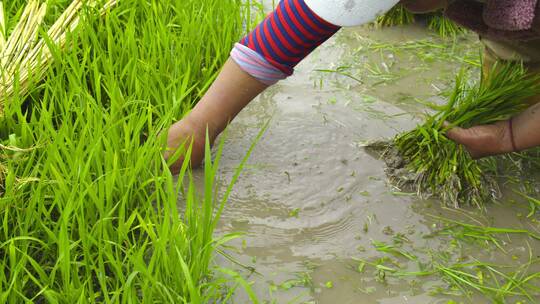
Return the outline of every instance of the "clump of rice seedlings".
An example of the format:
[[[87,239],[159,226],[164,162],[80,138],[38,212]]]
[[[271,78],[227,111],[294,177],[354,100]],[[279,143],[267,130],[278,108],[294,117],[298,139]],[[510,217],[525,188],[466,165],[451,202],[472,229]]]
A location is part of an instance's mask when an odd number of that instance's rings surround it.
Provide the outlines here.
[[[12,15],[10,10],[16,7],[18,3],[12,3],[5,11],[4,2],[0,0],[0,117],[3,116],[5,103],[14,98],[14,94],[24,97],[35,84],[43,79],[54,58],[50,50],[51,45],[63,50],[67,35],[76,29],[81,19],[81,11],[85,5],[90,8],[98,7],[98,3],[102,3],[98,8],[103,12],[116,4],[116,0],[109,0],[105,3],[94,0],[84,2],[80,0],[73,1],[50,27],[45,34],[40,37],[40,33],[44,30],[45,20],[49,6],[48,2],[37,0],[31,0],[27,2],[25,7],[18,10],[20,13]],[[24,150],[13,146],[2,146],[3,157],[10,157],[10,153],[15,151],[19,153]],[[0,182],[4,179],[7,173],[6,167],[2,165],[0,169]],[[33,178],[16,178],[21,182],[26,182],[34,180]]]
[[[425,123],[413,130],[399,135],[395,139],[395,145],[399,154],[403,157],[408,169],[415,173],[414,185],[420,195],[434,194],[440,197],[444,204],[456,207],[463,205],[471,205],[481,208],[486,202],[496,198],[496,183],[488,176],[482,161],[473,160],[465,148],[452,141],[445,136],[445,132],[455,126],[466,128],[476,125],[489,124],[508,119],[528,107],[526,99],[540,93],[539,76],[529,76],[521,64],[509,63],[499,63],[494,67],[493,72],[488,75],[482,75],[480,82],[475,85],[467,85],[462,72],[456,79],[455,88],[446,106],[428,118]]]
[[[455,37],[466,32],[465,29],[446,17],[442,11],[432,13],[424,14],[420,17],[425,17],[428,28],[436,33],[443,38],[451,37]],[[409,11],[402,5],[398,4],[385,14],[377,18],[374,24],[379,27],[390,27],[411,24],[417,21],[414,14]]]
[[[48,46],[52,44],[61,48],[65,45],[67,35],[76,29],[81,19],[80,13],[85,4],[89,7],[96,7],[99,1],[93,0],[88,1],[74,0],[47,31],[45,37],[39,37],[40,31],[47,12],[48,4],[39,0],[29,0],[21,14],[18,22],[13,29],[9,29],[5,15],[3,1],[0,1],[0,115],[3,114],[4,102],[15,94],[25,95],[30,88],[31,83],[39,81],[44,77],[48,67],[53,59],[53,56]],[[110,0],[99,7],[103,11],[114,6],[117,0]]]
[[[0,149],[2,164],[6,170],[0,202],[0,269],[0,303],[220,303],[229,296],[230,278],[245,288],[250,286],[231,270],[219,268],[213,261],[217,248],[233,236],[216,237],[213,233],[230,188],[221,196],[216,181],[218,159],[210,159],[211,153],[206,153],[204,191],[198,194],[190,178],[190,169],[185,165],[177,179],[171,175],[163,158],[164,130],[188,111],[212,81],[228,56],[228,50],[242,35],[247,2],[232,0],[166,0],[160,1],[122,0],[102,17],[90,9],[75,29],[65,36],[65,49],[48,37],[48,48],[53,58],[39,86],[30,86],[27,95],[14,94],[4,106],[4,114],[0,121],[0,143],[11,149]],[[27,1],[18,1],[21,7],[10,9],[14,16],[21,16]],[[3,1],[10,6],[15,2]],[[73,3],[61,0],[61,4]]]
[[[410,24],[415,22],[415,18],[414,14],[410,12],[402,5],[398,4],[385,14],[377,18],[374,25],[381,27],[387,27],[403,25]]]
[[[432,30],[442,37],[445,38],[451,37],[449,38],[455,37],[466,32],[466,30],[451,20],[449,18],[445,17],[443,13],[433,13],[428,16],[428,28]]]

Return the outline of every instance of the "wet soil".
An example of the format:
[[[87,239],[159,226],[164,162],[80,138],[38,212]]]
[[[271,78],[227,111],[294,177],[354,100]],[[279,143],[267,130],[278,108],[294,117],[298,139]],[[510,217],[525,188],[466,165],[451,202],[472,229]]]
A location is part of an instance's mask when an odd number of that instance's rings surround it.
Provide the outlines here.
[[[254,268],[258,272],[248,277],[258,297],[269,303],[319,303],[323,304],[370,303],[446,303],[451,299],[465,303],[491,303],[482,295],[472,295],[472,299],[432,293],[438,285],[445,289],[446,284],[437,277],[378,280],[373,268],[368,267],[362,272],[358,272],[359,260],[374,260],[385,255],[374,248],[373,241],[391,243],[397,236],[406,238],[402,248],[426,260],[432,252],[446,251],[453,241],[450,237],[426,238],[440,225],[431,215],[504,227],[523,228],[534,231],[540,228],[534,216],[527,219],[528,205],[509,195],[502,203],[489,205],[486,211],[445,209],[437,200],[422,200],[387,181],[385,163],[364,148],[369,141],[389,139],[399,132],[414,128],[427,110],[418,100],[440,103],[445,98],[438,95],[453,82],[454,77],[461,68],[467,68],[473,76],[478,67],[463,62],[462,57],[479,55],[480,47],[473,34],[462,37],[455,44],[435,37],[421,26],[412,26],[375,30],[365,27],[343,30],[298,67],[295,76],[271,88],[250,104],[230,126],[224,150],[220,178],[224,187],[261,128],[269,121],[268,129],[256,147],[240,179],[236,185],[222,218],[218,233],[243,232],[246,236],[231,243],[236,249],[227,251],[241,263]],[[506,253],[485,244],[459,244],[459,254],[501,264],[520,265],[528,259],[529,246],[535,254],[540,252],[540,242],[518,236],[504,236]],[[249,271],[220,257],[221,264],[249,275]],[[397,258],[403,267],[414,270],[418,267],[417,263]],[[242,292],[237,292],[235,303],[249,303],[247,296]],[[202,182],[202,171],[196,171],[196,180]]]

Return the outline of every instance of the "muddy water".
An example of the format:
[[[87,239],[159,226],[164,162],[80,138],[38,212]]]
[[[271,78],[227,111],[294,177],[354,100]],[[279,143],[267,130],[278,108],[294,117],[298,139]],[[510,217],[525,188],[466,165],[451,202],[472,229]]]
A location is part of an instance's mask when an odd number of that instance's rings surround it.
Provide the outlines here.
[[[272,303],[446,303],[451,299],[467,303],[490,303],[487,299],[475,294],[471,300],[429,293],[435,286],[446,286],[438,277],[377,280],[371,267],[360,273],[358,259],[372,261],[384,255],[373,248],[372,241],[390,242],[397,236],[408,240],[403,248],[426,259],[430,250],[446,250],[451,239],[442,237],[425,238],[437,225],[430,214],[472,222],[473,218],[484,223],[503,227],[539,229],[536,223],[524,217],[528,212],[526,204],[510,203],[490,206],[486,213],[469,210],[455,211],[441,208],[436,200],[426,201],[395,188],[387,182],[382,162],[362,148],[363,143],[375,139],[390,138],[398,132],[412,128],[419,122],[425,109],[416,99],[440,102],[443,98],[433,97],[449,86],[460,68],[477,69],[459,59],[465,55],[478,54],[480,48],[473,35],[461,39],[454,50],[451,44],[433,37],[420,25],[374,31],[367,28],[343,30],[298,67],[295,76],[271,88],[246,108],[230,127],[225,147],[220,177],[226,184],[262,126],[269,121],[268,129],[254,151],[227,205],[218,233],[245,232],[244,237],[231,243],[237,249],[227,251],[238,261],[257,270],[249,278],[257,295],[264,301]],[[460,245],[460,254],[473,256],[481,260],[518,265],[528,258],[527,239],[504,237],[507,254],[485,245]],[[416,263],[397,258],[401,264],[410,270],[417,270]],[[223,259],[219,262],[249,275],[248,271]],[[236,296],[235,303],[248,303],[247,296],[240,291]],[[528,240],[535,253],[540,252],[539,242]],[[318,70],[338,70],[339,73],[324,72]],[[200,181],[202,172],[196,172]]]

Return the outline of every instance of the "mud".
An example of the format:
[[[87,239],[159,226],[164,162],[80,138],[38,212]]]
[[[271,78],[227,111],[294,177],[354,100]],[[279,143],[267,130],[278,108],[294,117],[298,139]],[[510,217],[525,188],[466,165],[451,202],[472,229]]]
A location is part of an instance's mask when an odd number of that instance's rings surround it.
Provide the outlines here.
[[[383,161],[386,165],[385,169],[386,177],[393,186],[413,192],[417,190],[417,183],[419,176],[408,167],[408,163],[391,140],[380,140],[367,143],[367,144],[363,147],[367,153],[378,159]]]
[[[245,236],[231,243],[236,249],[226,250],[239,262],[257,270],[249,278],[257,295],[267,303],[319,303],[323,304],[370,303],[446,303],[452,299],[466,303],[490,303],[483,296],[475,295],[470,299],[432,293],[434,286],[447,286],[438,277],[377,280],[374,269],[369,267],[362,273],[358,271],[359,260],[373,260],[384,255],[374,249],[372,241],[391,242],[398,236],[407,238],[402,248],[418,255],[420,259],[428,259],[430,252],[447,250],[453,240],[447,237],[426,237],[441,226],[431,215],[500,226],[536,230],[540,228],[535,218],[526,218],[529,206],[510,194],[505,203],[489,205],[486,212],[442,208],[437,200],[422,200],[388,182],[384,163],[363,147],[370,141],[390,139],[399,132],[414,128],[421,120],[427,108],[416,100],[441,102],[444,97],[434,97],[451,84],[455,75],[463,67],[475,70],[458,59],[465,54],[478,53],[480,47],[472,34],[457,42],[457,47],[433,37],[421,26],[408,26],[400,28],[377,30],[359,28],[343,30],[298,67],[295,76],[274,86],[247,107],[230,126],[225,146],[220,177],[223,187],[230,181],[233,172],[262,126],[269,122],[268,130],[258,144],[233,192],[222,218],[218,233],[243,232]],[[459,254],[487,261],[517,265],[527,260],[530,245],[534,252],[540,252],[540,242],[517,236],[504,236],[506,254],[483,244],[460,244]],[[248,275],[250,271],[219,257],[219,263]],[[235,303],[248,303],[247,296],[239,291],[235,297]],[[417,263],[401,259],[400,263],[410,269],[417,269]],[[416,48],[417,42],[426,40],[437,46]],[[196,171],[196,179],[202,183],[202,171]],[[336,70],[340,73],[323,72],[319,70]],[[411,41],[411,48],[402,46]]]

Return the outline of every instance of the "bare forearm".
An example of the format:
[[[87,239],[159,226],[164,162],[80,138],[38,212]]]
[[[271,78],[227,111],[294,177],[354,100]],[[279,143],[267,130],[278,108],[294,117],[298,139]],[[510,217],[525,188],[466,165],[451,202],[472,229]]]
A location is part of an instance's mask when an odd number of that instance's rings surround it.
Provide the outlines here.
[[[189,114],[183,119],[172,125],[168,131],[167,148],[164,154],[166,160],[179,149],[186,149],[187,146],[191,146],[192,150],[190,161],[193,166],[198,166],[204,157],[206,133],[207,129],[210,142],[212,142],[227,125],[240,111],[247,104],[268,87],[239,68],[235,62],[229,59],[223,67],[217,78],[204,96]],[[174,173],[179,171],[184,161],[183,156],[171,165],[171,169]]]
[[[305,8],[306,4],[303,0],[285,0],[271,13],[251,32],[233,47],[231,57],[224,66],[219,76],[209,90],[189,115],[189,119],[210,128],[211,134],[219,134],[234,117],[254,98],[272,84],[291,75],[296,65],[321,44],[338,31],[340,27],[329,23]],[[298,36],[290,33],[303,33]]]
[[[233,60],[229,59],[226,63],[215,81],[204,96],[194,108],[190,115],[191,119],[208,127],[211,134],[218,135],[235,116],[251,101],[268,87],[242,70]]]

